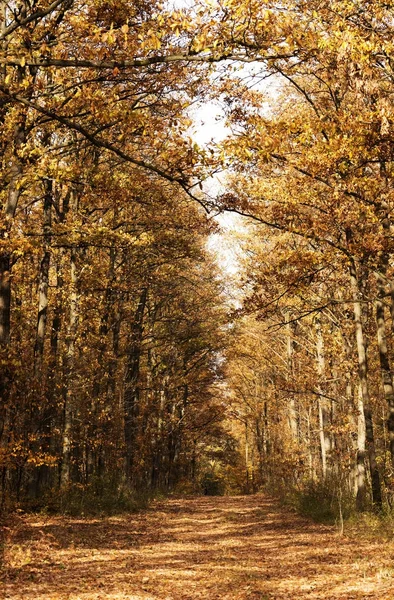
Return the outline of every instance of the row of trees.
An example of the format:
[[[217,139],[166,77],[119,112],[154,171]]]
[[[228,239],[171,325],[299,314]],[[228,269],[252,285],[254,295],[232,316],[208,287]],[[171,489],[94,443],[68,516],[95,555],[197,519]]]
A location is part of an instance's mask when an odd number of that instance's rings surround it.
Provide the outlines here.
[[[238,172],[221,200],[226,208],[251,218],[249,240],[245,243],[246,314],[240,333],[244,342],[235,359],[235,382],[242,415],[253,432],[260,480],[270,479],[279,482],[286,475],[295,486],[305,482],[324,481],[337,491],[356,497],[358,509],[365,509],[369,500],[379,508],[385,499],[392,505],[394,465],[393,304],[394,297],[392,228],[393,200],[393,65],[391,56],[392,34],[390,7],[386,4],[330,2],[293,7],[300,19],[290,37],[299,47],[293,55],[270,62],[264,76],[276,79],[274,95],[244,92],[242,106],[231,98],[228,117],[237,135],[226,143],[238,161]],[[274,8],[268,10],[267,20],[279,18]]]
[[[392,282],[393,48],[391,5],[386,2],[225,0],[195,3],[193,9],[168,12],[158,2],[97,0],[85,3],[72,0],[1,2],[0,64],[2,179],[2,225],[0,243],[1,450],[3,502],[9,492],[41,496],[43,490],[114,473],[133,486],[172,485],[179,477],[194,475],[202,437],[212,437],[231,387],[247,416],[235,411],[247,431],[246,455],[258,460],[259,478],[281,479],[281,460],[287,459],[295,480],[335,477],[355,489],[359,509],[366,506],[369,487],[376,506],[390,498],[394,450],[394,407],[390,314],[394,286]],[[223,367],[223,298],[204,244],[213,227],[200,206],[236,212],[251,219],[250,238],[246,243],[244,315],[227,353],[229,386],[218,389]],[[214,97],[223,101],[232,133],[220,148],[199,149],[189,135],[189,109],[194,102]],[[227,191],[215,200],[203,194],[203,179],[224,166],[229,172]],[[253,91],[253,83],[274,78],[275,93]],[[253,63],[255,76],[244,70],[237,76],[241,63]],[[272,336],[265,350],[266,330]]]
[[[155,61],[152,52],[164,44],[170,52],[178,38],[171,32],[183,13],[159,17],[157,2],[76,2],[68,1],[1,3],[1,66],[2,223],[0,245],[0,420],[1,504],[28,497],[39,504],[57,488],[64,492],[76,485],[147,490],[172,487],[183,478],[195,480],[202,448],[216,434],[224,411],[215,389],[220,385],[225,316],[215,266],[205,247],[213,227],[193,197],[193,183],[204,177],[203,155],[186,134],[191,123],[186,110],[199,94],[204,78],[197,68],[188,71],[179,61],[169,68]]]

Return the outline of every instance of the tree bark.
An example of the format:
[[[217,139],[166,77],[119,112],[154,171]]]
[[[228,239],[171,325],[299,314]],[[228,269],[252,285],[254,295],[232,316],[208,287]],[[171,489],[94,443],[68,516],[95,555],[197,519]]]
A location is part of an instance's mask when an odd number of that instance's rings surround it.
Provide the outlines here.
[[[43,212],[43,238],[44,252],[40,267],[39,280],[39,298],[35,346],[34,350],[35,358],[35,367],[36,377],[40,373],[44,351],[44,346],[47,327],[48,298],[49,278],[51,255],[52,212],[53,198],[53,180],[45,179],[44,184],[45,190]]]
[[[125,447],[125,473],[127,481],[130,483],[133,478],[134,448],[135,444],[136,424],[139,406],[139,377],[144,315],[148,291],[146,287],[141,292],[131,328],[131,342],[128,354],[129,354],[125,378],[124,401],[124,425]]]
[[[349,267],[350,280],[353,297],[353,304],[358,360],[358,369],[360,388],[359,411],[363,413],[365,421],[365,432],[366,448],[369,464],[371,479],[373,505],[379,509],[382,505],[382,500],[380,484],[380,476],[377,465],[372,412],[370,404],[368,381],[367,357],[362,320],[362,307],[360,299],[360,287],[354,259],[351,259]],[[357,458],[357,464],[360,468],[361,474],[361,464],[363,460],[363,456],[362,439],[359,437],[359,442]],[[358,489],[357,505],[360,510],[364,510],[363,500],[361,495],[362,487]],[[360,437],[360,426],[359,428],[359,435]],[[362,482],[358,480],[358,484]]]
[[[10,236],[12,225],[20,196],[22,191],[19,184],[23,169],[22,162],[18,154],[19,150],[26,140],[25,129],[25,114],[20,115],[20,121],[15,127],[13,141],[13,154],[9,170],[9,180],[4,213],[4,225],[1,234],[1,240],[7,240]],[[11,286],[11,277],[12,257],[10,252],[5,249],[0,253],[0,346],[7,346],[10,341],[10,328]]]
[[[291,322],[291,316],[289,312],[286,313],[287,320],[286,337],[287,367],[289,388],[291,389],[294,384],[294,323]],[[289,404],[289,422],[292,439],[294,443],[298,443],[299,439],[299,432],[296,402],[294,394],[290,393]]]
[[[317,369],[319,382],[318,386],[318,390],[320,394],[318,401],[319,429],[320,448],[322,463],[322,471],[323,481],[327,478],[328,467],[327,466],[327,462],[331,449],[331,441],[330,436],[327,430],[329,425],[331,408],[327,400],[323,395],[325,391],[323,383],[325,376],[325,366],[324,343],[321,322],[321,315],[317,314],[315,322],[317,338],[316,339],[316,347]]]
[[[111,324],[113,324],[114,320],[111,316],[113,313],[114,294],[113,289],[115,278],[115,271],[116,249],[111,247],[109,257],[109,264],[107,276],[107,283],[104,296],[104,305],[98,333],[99,338],[98,343],[98,347],[99,357],[103,356],[106,351],[108,342],[107,337]],[[92,393],[93,403],[99,398],[102,391],[102,372],[99,368],[94,379]]]
[[[9,253],[3,253],[0,257],[0,346],[7,346],[10,341],[10,318],[11,296],[11,279],[10,281],[11,261]]]
[[[366,509],[366,472],[365,468],[366,448],[366,428],[364,412],[364,406],[361,387],[361,383],[359,386],[357,419],[357,444],[356,467],[356,504],[357,510],[361,512]]]
[[[394,388],[390,360],[388,352],[385,319],[385,313],[383,300],[385,296],[385,275],[386,269],[383,264],[382,272],[379,272],[377,276],[378,297],[375,303],[377,330],[377,336],[381,374],[385,398],[388,408],[388,414],[387,425],[389,440],[389,448],[392,467],[394,468]]]
[[[13,139],[9,143],[13,145],[8,175],[9,179],[2,224],[0,232],[0,243],[4,242],[4,248],[0,253],[0,350],[7,361],[7,350],[11,341],[11,285],[12,253],[7,248],[7,241],[10,237],[13,222],[21,190],[19,183],[22,172],[22,163],[18,154],[21,146],[25,141],[25,116],[23,112],[19,121],[15,126]],[[12,368],[7,364],[0,372],[0,443],[2,443],[7,432],[7,425],[10,421],[9,408],[10,390],[12,378]],[[6,466],[2,466],[2,502],[4,502],[8,471]],[[1,28],[5,27],[7,4],[2,2],[0,6],[0,13],[2,20]],[[5,69],[0,72],[0,78],[5,78]]]
[[[75,348],[79,317],[78,279],[77,262],[77,250],[73,248],[70,255],[70,306],[67,340],[64,399],[64,416],[62,438],[62,460],[60,478],[60,484],[62,488],[67,487],[70,482],[71,462],[72,434],[73,406],[73,383],[75,352]]]

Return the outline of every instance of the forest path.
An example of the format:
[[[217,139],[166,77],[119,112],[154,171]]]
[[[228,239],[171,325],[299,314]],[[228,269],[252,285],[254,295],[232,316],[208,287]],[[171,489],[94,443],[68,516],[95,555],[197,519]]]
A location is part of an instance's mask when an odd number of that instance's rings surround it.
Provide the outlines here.
[[[23,518],[8,547],[9,566],[5,588],[5,598],[31,600],[98,600],[181,600],[196,599],[309,600],[394,599],[394,544],[354,540],[338,536],[334,529],[312,523],[280,507],[264,495],[237,497],[208,497],[173,499],[156,503],[147,511],[134,515],[101,519],[41,518],[33,517]]]

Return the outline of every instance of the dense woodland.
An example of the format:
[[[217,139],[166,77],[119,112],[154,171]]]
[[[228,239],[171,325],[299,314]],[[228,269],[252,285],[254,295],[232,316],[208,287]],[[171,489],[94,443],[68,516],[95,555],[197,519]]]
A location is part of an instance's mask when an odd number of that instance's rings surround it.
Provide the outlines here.
[[[120,503],[159,491],[250,492],[266,486],[281,493],[315,494],[356,509],[391,507],[394,500],[394,275],[393,244],[394,2],[352,0],[322,1],[200,0],[183,9],[153,0],[23,0],[0,3],[0,132],[1,156],[0,321],[0,495],[2,509],[19,505],[67,510],[74,501],[82,510],[87,495],[103,508],[103,497]],[[193,107],[215,101],[221,108],[229,136],[200,148],[193,138]],[[226,272],[212,248],[212,235],[220,240],[219,212],[240,215],[230,241],[238,256],[235,277]],[[223,190],[216,194],[212,182],[219,172]]]

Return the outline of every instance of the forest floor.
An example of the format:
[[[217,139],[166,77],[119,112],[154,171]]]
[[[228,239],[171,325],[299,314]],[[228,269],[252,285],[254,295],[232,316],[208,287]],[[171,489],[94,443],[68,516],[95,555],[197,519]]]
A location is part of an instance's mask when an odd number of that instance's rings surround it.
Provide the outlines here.
[[[394,600],[394,543],[387,544],[339,536],[333,528],[312,523],[279,506],[264,495],[237,497],[206,497],[174,499],[154,503],[149,510],[136,514],[98,519],[26,516],[20,517],[6,547],[6,578],[0,585],[5,587],[5,598],[9,600],[105,600],[249,599],[254,600],[338,600],[365,599]]]

